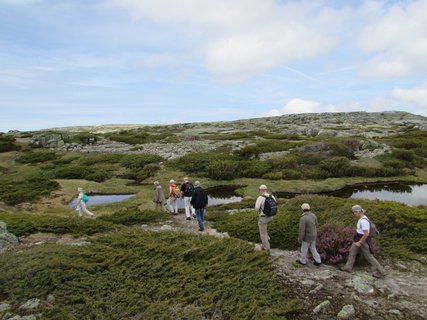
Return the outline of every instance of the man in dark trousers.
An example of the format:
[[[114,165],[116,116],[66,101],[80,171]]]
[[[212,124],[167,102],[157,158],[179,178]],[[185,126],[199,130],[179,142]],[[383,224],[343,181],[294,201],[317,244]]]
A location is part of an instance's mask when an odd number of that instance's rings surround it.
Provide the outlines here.
[[[194,191],[194,187],[187,177],[186,176],[183,180],[183,184],[181,186],[181,196],[184,200],[186,219],[187,220],[191,220],[191,213],[195,219],[196,218],[195,213],[194,207],[192,206],[191,205],[191,199]]]
[[[195,184],[195,188],[191,199],[191,203],[192,207],[194,207],[199,227],[199,231],[204,231],[204,226],[203,222],[204,216],[204,209],[207,207],[208,203],[208,197],[206,193],[200,185],[200,181],[196,181]]]

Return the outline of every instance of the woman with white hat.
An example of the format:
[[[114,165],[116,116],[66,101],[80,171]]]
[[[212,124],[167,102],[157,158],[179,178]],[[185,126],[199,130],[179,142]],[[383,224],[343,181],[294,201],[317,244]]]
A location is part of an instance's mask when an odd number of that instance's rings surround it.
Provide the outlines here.
[[[96,215],[90,211],[86,208],[86,202],[87,202],[89,198],[88,197],[84,192],[84,189],[80,187],[76,190],[78,191],[78,196],[77,200],[76,211],[78,211],[80,217],[81,216],[87,216],[95,219]]]

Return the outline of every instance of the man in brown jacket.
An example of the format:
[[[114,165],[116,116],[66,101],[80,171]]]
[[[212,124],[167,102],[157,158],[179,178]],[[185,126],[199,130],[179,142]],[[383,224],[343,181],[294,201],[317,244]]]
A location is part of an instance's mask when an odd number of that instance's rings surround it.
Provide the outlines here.
[[[302,211],[302,215],[300,219],[299,228],[299,232],[298,241],[301,245],[301,250],[300,259],[295,261],[302,265],[307,265],[307,254],[309,248],[315,261],[314,264],[316,266],[321,266],[321,259],[319,254],[316,249],[317,227],[318,224],[316,215],[310,211],[310,207],[308,203],[303,203],[301,206]]]

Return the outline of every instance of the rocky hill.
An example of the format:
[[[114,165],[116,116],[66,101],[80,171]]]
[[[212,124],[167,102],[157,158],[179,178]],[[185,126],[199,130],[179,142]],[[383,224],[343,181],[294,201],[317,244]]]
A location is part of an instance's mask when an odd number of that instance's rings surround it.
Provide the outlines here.
[[[36,146],[88,153],[151,153],[159,155],[167,159],[179,157],[192,152],[204,152],[216,150],[221,147],[227,145],[233,150],[246,146],[251,140],[259,138],[266,134],[286,135],[288,137],[297,136],[301,138],[308,138],[359,137],[366,140],[387,136],[412,129],[427,131],[427,117],[412,114],[404,112],[383,112],[379,113],[357,112],[348,113],[327,113],[297,114],[223,122],[195,123],[190,123],[166,125],[108,125],[58,128],[39,131],[33,133],[32,143]],[[124,138],[133,135],[138,135],[130,142]],[[142,139],[141,134],[151,135],[150,139]],[[22,134],[15,131],[10,133],[18,137]],[[376,146],[369,148],[376,150]]]

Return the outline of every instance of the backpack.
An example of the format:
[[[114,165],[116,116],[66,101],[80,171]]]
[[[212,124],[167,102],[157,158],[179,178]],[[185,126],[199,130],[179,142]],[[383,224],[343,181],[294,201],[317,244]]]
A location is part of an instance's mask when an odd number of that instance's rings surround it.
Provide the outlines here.
[[[173,192],[172,190],[174,196],[179,197],[180,197],[180,190],[178,186],[176,184],[173,188]]]
[[[189,183],[186,183],[185,186],[184,195],[188,197],[193,195],[194,188],[193,184]]]
[[[89,201],[89,198],[84,192],[82,196],[82,200],[85,204],[86,203]]]
[[[272,216],[276,215],[277,211],[277,204],[274,198],[270,195],[271,196],[262,196],[265,198],[264,207],[262,211],[264,215],[271,217]]]
[[[380,233],[376,226],[369,218],[365,216],[365,218],[361,218],[368,221],[370,225],[369,234],[370,237],[373,238],[380,234]]]

